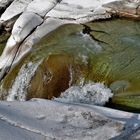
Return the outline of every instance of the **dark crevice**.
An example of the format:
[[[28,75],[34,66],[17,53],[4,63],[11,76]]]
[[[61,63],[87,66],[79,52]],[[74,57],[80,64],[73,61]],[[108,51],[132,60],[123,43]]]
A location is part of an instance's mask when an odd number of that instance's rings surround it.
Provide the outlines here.
[[[96,38],[93,34],[90,33],[93,32],[97,32],[104,33],[109,35],[109,34],[103,31],[95,30],[92,29],[88,26],[84,24],[81,24],[85,27],[84,28],[82,32],[83,34],[87,34],[94,40],[100,43],[107,44],[107,45],[109,44],[105,42]]]
[[[124,111],[132,113],[132,112],[135,113],[140,113],[140,109],[132,107],[130,107],[123,105],[113,103],[112,98],[108,99],[110,100],[103,106],[110,108]]]

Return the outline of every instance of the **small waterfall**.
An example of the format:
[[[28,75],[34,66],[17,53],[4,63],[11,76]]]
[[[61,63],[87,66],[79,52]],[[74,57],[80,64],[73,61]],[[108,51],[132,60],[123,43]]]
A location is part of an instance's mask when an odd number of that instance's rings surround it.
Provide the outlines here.
[[[108,88],[102,83],[98,83],[90,82],[90,83],[80,86],[73,86],[68,89],[64,92],[63,92],[59,98],[55,98],[55,100],[66,102],[75,103],[79,103],[94,104],[103,106],[105,103],[109,101],[109,97],[110,99],[113,95],[114,94],[110,91],[112,90]]]
[[[27,89],[31,80],[31,79],[34,75],[37,68],[39,64],[39,63],[34,64],[31,62],[27,64],[25,64],[23,65],[20,70],[10,90],[9,91],[7,99],[7,101],[15,101],[13,100],[25,101],[26,99]]]

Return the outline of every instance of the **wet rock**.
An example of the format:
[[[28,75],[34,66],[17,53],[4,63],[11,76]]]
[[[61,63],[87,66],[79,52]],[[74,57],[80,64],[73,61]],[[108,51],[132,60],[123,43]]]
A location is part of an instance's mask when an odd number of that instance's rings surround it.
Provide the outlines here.
[[[140,15],[138,11],[138,8],[140,4],[140,1],[139,0],[137,1],[124,0],[122,1],[118,1],[112,2],[103,6],[110,8],[111,11],[109,12],[113,11],[112,12],[120,17],[125,17],[137,19],[140,19]]]
[[[132,134],[131,135],[130,137],[129,135],[129,140],[139,140],[140,138],[140,130],[138,129],[137,131]]]

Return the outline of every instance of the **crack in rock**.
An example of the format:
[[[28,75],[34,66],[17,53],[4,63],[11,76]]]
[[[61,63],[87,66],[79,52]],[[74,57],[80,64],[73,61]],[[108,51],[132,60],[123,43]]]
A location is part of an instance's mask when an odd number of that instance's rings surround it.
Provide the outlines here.
[[[84,34],[88,34],[91,38],[99,43],[109,44],[105,42],[98,39],[93,35],[90,33],[94,31],[94,32],[98,32],[108,34],[109,36],[109,34],[103,31],[93,30],[88,26],[84,24],[81,24],[84,26],[83,33]]]

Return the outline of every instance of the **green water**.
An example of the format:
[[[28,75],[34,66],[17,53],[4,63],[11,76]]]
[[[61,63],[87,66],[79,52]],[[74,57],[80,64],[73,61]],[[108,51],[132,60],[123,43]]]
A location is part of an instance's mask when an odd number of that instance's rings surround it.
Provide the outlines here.
[[[80,84],[82,78],[84,82],[92,81],[99,82],[104,82],[108,87],[112,89],[114,96],[110,104],[116,107],[120,108],[127,110],[140,110],[140,44],[140,21],[135,21],[120,19],[114,19],[116,20],[100,21],[85,24],[90,28],[90,33],[91,37],[82,34],[84,27],[81,25],[65,25],[57,29],[49,34],[33,47],[33,50],[6,76],[4,80],[1,84],[3,88],[2,91],[8,91],[11,87],[14,80],[21,66],[31,61],[34,63],[36,63],[41,60],[43,61],[39,66],[33,78],[32,79],[28,89],[27,99],[34,97],[47,98],[51,98],[54,96],[59,96],[61,92],[68,88],[69,84],[74,85]],[[44,76],[48,78],[43,79]],[[96,40],[94,42],[93,38]]]

